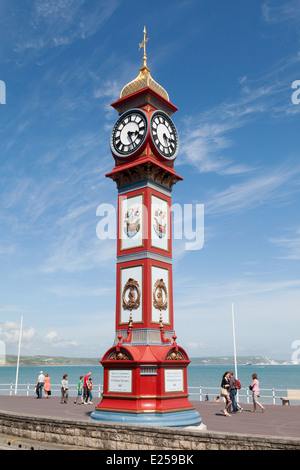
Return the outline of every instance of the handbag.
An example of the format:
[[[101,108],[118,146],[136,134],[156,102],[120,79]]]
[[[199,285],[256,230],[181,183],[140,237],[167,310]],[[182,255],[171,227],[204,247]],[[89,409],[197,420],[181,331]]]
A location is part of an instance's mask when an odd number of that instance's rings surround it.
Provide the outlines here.
[[[228,396],[228,392],[226,388],[222,388],[221,391],[220,396],[222,397],[226,397]]]
[[[47,392],[49,397],[51,394],[51,390],[50,390]]]

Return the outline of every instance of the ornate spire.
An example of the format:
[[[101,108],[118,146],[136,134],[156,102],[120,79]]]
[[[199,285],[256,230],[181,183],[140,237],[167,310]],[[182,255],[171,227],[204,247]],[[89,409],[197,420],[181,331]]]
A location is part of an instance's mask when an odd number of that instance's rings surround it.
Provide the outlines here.
[[[165,89],[158,84],[150,75],[150,70],[147,65],[146,44],[149,40],[149,38],[146,38],[147,33],[146,31],[146,27],[144,26],[143,34],[144,36],[143,42],[139,43],[139,50],[143,47],[143,66],[139,69],[140,73],[136,79],[126,85],[121,91],[120,98],[122,98],[130,94],[135,92],[148,86],[151,88],[169,102],[169,96]]]
[[[144,38],[142,42],[142,43],[139,44],[139,51],[143,46],[144,51],[143,56],[143,67],[139,70],[141,71],[146,69],[146,70],[150,72],[150,69],[148,69],[147,64],[146,48],[146,44],[149,40],[151,38],[147,38],[146,40],[146,26],[144,26],[143,35],[144,33]]]

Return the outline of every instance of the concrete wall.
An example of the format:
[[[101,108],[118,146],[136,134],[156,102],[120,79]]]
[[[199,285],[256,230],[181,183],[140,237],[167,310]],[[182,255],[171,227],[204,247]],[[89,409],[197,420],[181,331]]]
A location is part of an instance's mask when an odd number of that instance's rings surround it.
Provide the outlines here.
[[[0,433],[54,444],[106,450],[221,450],[271,450],[275,449],[290,450],[300,450],[300,439],[292,438],[271,438],[260,436],[193,431],[174,428],[169,428],[107,423],[99,423],[34,416],[22,415],[11,412],[0,412]]]

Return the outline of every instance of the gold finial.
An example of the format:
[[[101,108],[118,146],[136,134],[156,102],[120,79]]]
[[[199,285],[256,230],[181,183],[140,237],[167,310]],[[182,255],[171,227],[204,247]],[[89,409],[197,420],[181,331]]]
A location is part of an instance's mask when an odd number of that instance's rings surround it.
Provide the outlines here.
[[[146,27],[144,26],[143,34],[144,36],[143,42],[139,44],[139,51],[142,47],[144,49],[143,58],[143,66],[139,70],[140,73],[136,79],[127,84],[121,91],[120,98],[127,96],[130,94],[142,89],[146,87],[150,87],[163,97],[165,99],[169,102],[169,96],[165,89],[160,86],[150,75],[151,70],[148,68],[147,63],[146,48],[146,44],[149,40],[149,38],[146,38]]]
[[[146,44],[149,40],[149,38],[146,39],[146,28],[144,25],[143,35],[144,33],[144,38],[142,42],[142,43],[139,44],[139,51],[142,47],[144,48],[143,59],[143,69],[145,69],[149,70],[147,66],[146,46]]]

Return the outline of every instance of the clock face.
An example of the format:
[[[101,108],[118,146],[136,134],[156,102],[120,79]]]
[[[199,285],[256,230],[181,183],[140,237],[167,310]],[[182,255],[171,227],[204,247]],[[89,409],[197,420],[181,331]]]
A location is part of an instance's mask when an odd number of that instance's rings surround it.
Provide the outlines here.
[[[126,157],[136,152],[142,145],[144,143],[147,132],[147,118],[143,110],[133,109],[122,114],[115,124],[111,136],[111,148],[114,154],[120,157]]]
[[[151,118],[151,136],[156,148],[162,156],[168,159],[175,159],[178,151],[178,138],[176,129],[172,121],[169,116],[165,113],[161,111],[155,111]]]

